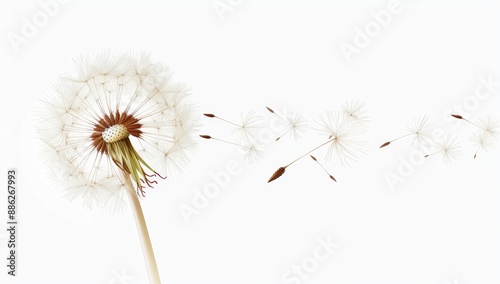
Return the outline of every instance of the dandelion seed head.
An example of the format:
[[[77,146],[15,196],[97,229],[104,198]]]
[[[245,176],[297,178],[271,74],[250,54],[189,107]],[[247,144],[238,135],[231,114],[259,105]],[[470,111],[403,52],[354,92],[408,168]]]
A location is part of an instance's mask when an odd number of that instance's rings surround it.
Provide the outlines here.
[[[241,147],[241,151],[242,151],[244,155],[244,159],[250,164],[257,162],[259,159],[263,158],[263,153],[261,145],[257,143],[252,143]]]
[[[88,206],[100,206],[120,195],[119,191],[123,188],[123,181],[119,180],[118,170],[129,174],[136,185],[140,194],[144,194],[144,188],[151,187],[156,183],[155,178],[169,175],[171,171],[187,165],[187,154],[195,144],[193,137],[197,127],[197,119],[194,118],[192,105],[188,100],[189,89],[183,84],[171,83],[171,71],[160,63],[152,63],[148,54],[127,54],[115,55],[110,52],[104,52],[95,56],[81,57],[75,60],[77,71],[76,75],[66,75],[56,82],[53,93],[43,99],[38,116],[38,132],[46,153],[43,156],[53,175],[58,178],[66,189],[65,194],[71,199],[82,198]],[[153,157],[164,157],[167,152],[169,158],[161,159]],[[60,175],[65,175],[63,183]]]
[[[458,140],[454,135],[448,134],[436,143],[437,151],[441,154],[443,161],[447,164],[448,164],[457,159],[457,158],[461,153],[462,149],[460,144]]]
[[[238,127],[234,128],[232,132],[235,136],[236,143],[247,144],[251,144],[258,141],[258,137],[259,133],[263,126],[263,118],[255,113],[256,112],[252,110],[244,114],[241,115],[241,121]]]
[[[307,132],[308,128],[308,121],[301,115],[297,113],[291,112],[289,112],[286,117],[287,124],[289,135],[295,139],[296,140],[298,140]]]
[[[341,112],[327,111],[325,114],[320,116],[317,122],[319,126],[318,130],[333,141],[329,144],[326,156],[326,161],[332,161],[337,164],[344,166],[346,166],[355,161],[362,155],[366,153],[367,141],[365,136],[366,128],[355,123]]]
[[[485,132],[489,133],[492,137],[496,139],[500,139],[500,120],[496,119],[495,115],[490,114],[490,115],[481,116],[478,120],[478,121],[477,125]]]
[[[428,116],[429,115],[420,115],[416,116],[413,116],[410,124],[406,129],[413,138],[412,145],[419,149],[423,149],[429,147],[433,144],[433,139],[434,127]]]
[[[362,126],[366,126],[369,122],[369,118],[366,106],[364,102],[357,100],[348,100],[342,105],[341,110],[344,115],[352,122],[356,123]]]
[[[481,129],[479,129],[473,133],[470,139],[474,146],[481,150],[488,152],[494,148],[496,140],[494,136],[489,132],[487,132]]]

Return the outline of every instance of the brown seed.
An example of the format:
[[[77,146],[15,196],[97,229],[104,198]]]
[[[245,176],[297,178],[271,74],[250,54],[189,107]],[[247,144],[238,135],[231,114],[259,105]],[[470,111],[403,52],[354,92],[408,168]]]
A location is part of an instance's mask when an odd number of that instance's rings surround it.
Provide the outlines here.
[[[275,113],[274,110],[273,110],[270,108],[266,106],[266,108],[269,112],[274,113]]]
[[[203,115],[209,117],[211,118],[214,118],[216,116],[213,114],[206,113],[206,114]]]
[[[311,158],[318,163],[321,168],[327,173],[330,178],[331,179],[336,182],[337,182],[335,178],[330,174],[328,172],[320,162],[312,155],[310,155]]]
[[[198,135],[201,137],[205,139],[211,139],[212,137],[208,135]]]
[[[380,148],[382,148],[387,146],[392,142],[386,142],[379,147]]]
[[[430,155],[428,154],[423,157],[426,158]]]
[[[284,174],[286,167],[280,167],[279,169],[275,171],[275,172],[270,178],[268,181],[268,183],[278,178],[282,175]]]
[[[463,119],[463,117],[461,115],[451,114],[452,117],[459,119]]]

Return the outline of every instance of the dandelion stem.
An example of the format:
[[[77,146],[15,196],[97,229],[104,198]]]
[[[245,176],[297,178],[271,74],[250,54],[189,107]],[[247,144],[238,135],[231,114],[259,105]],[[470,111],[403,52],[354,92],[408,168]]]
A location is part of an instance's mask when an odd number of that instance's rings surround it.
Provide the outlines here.
[[[474,126],[478,127],[479,129],[483,129],[483,128],[469,120],[465,118],[460,115],[457,115],[453,114],[450,116],[454,116],[452,117],[463,120]]]
[[[476,159],[477,155],[478,152],[481,147],[481,146],[480,144],[477,148],[473,158]]]
[[[288,133],[293,129],[291,128],[289,129],[284,133],[280,135],[280,136],[275,139],[275,141],[277,141],[282,137]]]
[[[277,170],[275,172],[270,178],[268,181],[268,183],[278,178],[284,174],[287,167],[288,167],[305,156],[316,150],[321,147],[335,140],[337,138],[332,138],[309,151],[285,166],[281,167]],[[334,180],[336,180],[332,177],[331,175],[331,179]]]
[[[237,127],[242,127],[242,125],[237,124],[230,121],[224,119],[217,116],[214,117],[225,122],[233,125]]]
[[[285,168],[291,165],[305,156],[311,153],[321,147],[335,140],[337,138],[332,138],[309,151],[296,159],[287,165],[286,164]]]
[[[441,151],[436,151],[438,152],[434,152],[429,154],[424,155],[425,159],[426,158],[435,154],[439,153]]]
[[[161,284],[160,280],[156,262],[147,227],[141,206],[135,189],[132,183],[128,173],[120,170],[120,178],[123,182],[133,210],[135,220],[141,243],[143,253],[148,273],[149,283],[152,284]]]
[[[266,106],[266,109],[270,112],[276,116],[281,120],[287,125],[289,124],[286,120],[276,113],[275,114],[274,110]]]
[[[387,146],[393,142],[408,136],[414,135],[414,133],[411,133],[404,135],[390,141],[386,142],[379,147],[381,148],[385,147]]]
[[[408,136],[414,135],[414,133],[410,133],[408,134],[407,134],[397,138],[390,141],[388,142],[392,142],[391,143],[398,140]]]
[[[314,156],[310,155],[311,158],[323,169],[325,173],[327,173],[330,178],[331,179],[336,182],[336,180],[326,169]]]
[[[238,127],[242,127],[241,125],[231,122],[215,115],[216,114],[209,113],[205,113],[204,116],[211,118],[216,118],[225,122],[233,125]]]
[[[471,121],[464,118],[463,119],[463,120],[469,123],[474,126],[478,127],[479,129],[483,129],[483,128],[475,123],[471,122]]]
[[[250,148],[250,147],[238,144],[238,143],[231,142],[229,141],[216,138],[211,137],[213,138],[211,139],[215,139],[214,140],[230,144],[237,146],[243,147],[246,148]]]
[[[251,149],[251,147],[247,146],[232,142],[229,141],[216,138],[209,135],[200,135],[200,137],[207,139],[211,139],[222,142],[230,144],[241,147],[249,149]]]

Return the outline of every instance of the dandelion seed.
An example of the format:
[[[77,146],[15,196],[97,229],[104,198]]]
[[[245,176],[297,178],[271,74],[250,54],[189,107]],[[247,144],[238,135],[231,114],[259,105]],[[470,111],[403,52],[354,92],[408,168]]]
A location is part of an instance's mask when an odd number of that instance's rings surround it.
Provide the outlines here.
[[[296,140],[300,139],[307,130],[308,126],[308,124],[305,118],[301,115],[296,113],[291,112],[287,114],[286,119],[286,123],[287,131],[282,134],[276,138],[276,142],[277,141],[287,134],[288,134]]]
[[[490,132],[486,132],[482,130],[477,130],[472,136],[470,140],[471,140],[474,145],[476,146],[476,150],[474,156],[473,155],[474,160],[476,158],[479,151],[480,150],[482,150],[488,152],[495,146],[496,139],[495,138]]]
[[[287,167],[291,166],[293,164],[305,156],[322,147],[334,141],[335,139],[336,138],[332,138],[316,147],[304,154],[299,157],[291,162],[287,165],[279,168],[271,177],[268,181],[269,182],[270,182],[278,178],[283,175]]]
[[[194,146],[192,136],[197,124],[193,114],[193,106],[187,100],[189,90],[185,85],[172,83],[169,69],[160,64],[153,64],[147,54],[137,56],[129,54],[114,56],[110,52],[91,57],[82,57],[76,61],[78,72],[75,76],[61,78],[56,85],[54,95],[44,99],[39,115],[38,133],[48,152],[45,157],[49,165],[60,164],[54,170],[53,175],[66,189],[66,194],[70,199],[82,198],[88,206],[109,205],[109,200],[123,192],[127,193],[134,212],[145,256],[151,283],[159,283],[159,278],[154,257],[138,195],[145,196],[146,188],[152,188],[158,183],[157,179],[166,178],[172,166],[177,167],[176,156],[185,155]]]
[[[325,115],[320,117],[318,122],[319,126],[318,130],[322,133],[328,136],[328,140],[315,147],[311,150],[300,156],[287,165],[279,168],[273,175],[268,182],[272,181],[282,176],[287,168],[299,160],[320,148],[329,145],[326,156],[326,159],[345,166],[354,161],[361,155],[366,153],[366,139],[364,135],[366,131],[366,127],[360,127],[354,123],[353,123],[345,116],[338,112],[327,111]]]
[[[274,110],[266,106],[266,109],[281,120],[283,122],[286,124],[288,124],[287,120],[286,120],[275,112]]]
[[[204,113],[203,115],[210,118],[215,118],[220,120],[224,122],[232,125],[238,127],[242,127],[242,125],[235,123],[234,123],[230,121],[215,115],[215,114],[208,113]]]
[[[248,111],[245,115],[241,114],[241,121],[239,125],[233,130],[233,133],[237,142],[245,144],[249,144],[260,143],[259,138],[259,132],[263,126],[262,122],[263,118],[255,113],[254,111]]]
[[[247,162],[252,163],[263,157],[262,151],[260,145],[256,143],[250,144],[241,144],[221,139],[213,137],[209,135],[198,135],[202,138],[206,139],[210,139],[237,146],[243,151],[244,157]]]
[[[496,119],[493,115],[484,115],[486,116],[481,116],[478,120],[477,124],[484,132],[488,133],[495,139],[499,139],[500,137],[500,120]]]
[[[369,123],[369,119],[366,106],[364,102],[357,100],[348,100],[343,104],[341,109],[343,114],[348,117],[351,121],[352,122],[359,124],[361,126],[365,126]]]
[[[254,143],[254,144],[245,145],[241,146],[241,150],[243,151],[244,155],[244,159],[250,164],[255,162],[259,160],[264,157],[263,153],[262,148],[259,144]]]
[[[269,178],[268,183],[275,180],[284,174],[284,173],[286,169],[286,167],[281,167],[277,170],[276,170],[274,174]]]
[[[479,118],[477,123],[475,123],[465,118],[460,115],[452,114],[451,116],[455,118],[463,120],[479,129],[483,130],[483,131],[488,133],[494,137],[494,138],[498,139],[500,135],[500,120],[496,119],[493,115],[482,116]]]
[[[492,115],[481,116],[476,123],[469,120],[460,115],[455,114],[451,114],[452,117],[463,120],[477,128],[477,130],[470,139],[476,145],[476,150],[474,155],[474,159],[476,158],[478,153],[480,149],[487,151],[494,146],[494,144],[500,137],[500,121]]]
[[[346,166],[355,161],[362,155],[366,154],[367,144],[366,133],[367,129],[357,123],[353,123],[352,120],[341,113],[337,112],[327,111],[325,115],[321,115],[317,123],[319,126],[318,131],[323,134],[328,136],[328,139],[331,139],[326,156],[326,161],[332,161],[337,164],[342,166]]]
[[[253,143],[257,141],[258,135],[258,131],[262,126],[262,117],[256,115],[254,111],[250,111],[245,115],[241,115],[241,123],[236,123],[220,117],[216,115],[211,113],[206,113],[202,115],[210,118],[214,118],[218,119],[235,127],[232,131],[233,135],[235,135],[238,142]]]
[[[287,130],[276,138],[275,141],[277,141],[287,134],[288,134],[296,140],[300,139],[307,130],[308,126],[307,120],[301,115],[293,112],[289,112],[286,116],[286,119],[276,113],[272,108],[266,107],[266,109],[274,115],[278,117],[286,126]]]
[[[437,149],[433,153],[427,154],[423,157],[429,157],[436,154],[441,154],[442,158],[445,163],[449,163],[456,159],[460,154],[461,152],[461,148],[460,144],[456,138],[457,137],[455,137],[451,135],[447,135],[442,139],[440,141],[436,142],[436,147]]]
[[[311,158],[323,169],[325,173],[327,173],[330,178],[331,179],[336,182],[337,182],[336,180],[325,168],[314,156],[310,155]]]
[[[382,144],[379,148],[383,148],[400,139],[407,137],[412,137],[412,145],[417,147],[419,149],[423,149],[432,145],[433,139],[433,133],[434,129],[433,125],[429,119],[427,115],[416,116],[412,117],[411,124],[406,128],[409,133],[392,140],[386,142]]]

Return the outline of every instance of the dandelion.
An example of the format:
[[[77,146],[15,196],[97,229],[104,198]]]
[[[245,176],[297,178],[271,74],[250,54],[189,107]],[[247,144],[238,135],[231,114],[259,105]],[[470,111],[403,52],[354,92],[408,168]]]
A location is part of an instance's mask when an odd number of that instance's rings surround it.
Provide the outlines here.
[[[385,147],[398,140],[407,137],[412,137],[412,145],[417,147],[418,149],[422,149],[428,147],[432,145],[433,139],[433,135],[434,127],[427,115],[422,115],[418,116],[413,116],[410,125],[407,129],[408,133],[404,135],[390,141],[384,143],[379,147],[381,148]]]
[[[326,159],[335,163],[345,166],[354,161],[361,155],[366,153],[366,139],[364,135],[366,131],[366,127],[361,127],[357,124],[352,122],[348,117],[339,112],[327,111],[325,115],[320,116],[320,118],[318,122],[319,126],[318,130],[327,136],[327,140],[299,157],[287,165],[279,168],[271,177],[268,181],[268,183],[278,178],[284,174],[287,168],[302,158],[323,147],[329,144],[326,155]]]
[[[461,148],[460,144],[456,138],[457,137],[455,137],[451,135],[447,135],[440,140],[441,141],[436,142],[436,151],[433,152],[424,156],[425,158],[432,156],[436,154],[441,154],[442,158],[445,163],[449,163],[454,160],[459,156],[461,152]]]
[[[43,100],[39,116],[38,132],[47,152],[45,157],[49,165],[53,166],[53,175],[62,183],[71,199],[83,198],[89,206],[100,205],[107,205],[111,197],[126,191],[132,206],[145,257],[150,283],[160,283],[153,251],[138,196],[145,196],[146,188],[153,188],[173,170],[178,170],[187,160],[187,153],[195,144],[192,136],[198,122],[193,115],[193,107],[187,98],[189,90],[185,85],[171,82],[172,75],[168,68],[160,64],[153,64],[147,54],[136,55],[128,54],[115,56],[109,53],[102,53],[94,57],[82,57],[76,61],[78,70],[77,75],[62,77],[57,83],[53,95]]]
[[[297,113],[291,112],[287,113],[286,118],[283,118],[279,115],[272,109],[268,107],[266,107],[267,110],[279,118],[286,126],[287,130],[276,138],[275,141],[277,141],[287,134],[288,134],[296,140],[300,139],[307,130],[308,126],[307,120],[301,115]]]
[[[476,146],[476,150],[474,155],[474,159],[476,158],[479,150],[482,149],[488,152],[490,148],[493,147],[496,140],[500,139],[500,121],[493,116],[494,115],[481,116],[476,123],[469,120],[460,115],[456,114],[451,114],[452,117],[462,120],[476,127],[477,131],[472,135],[471,140]]]

